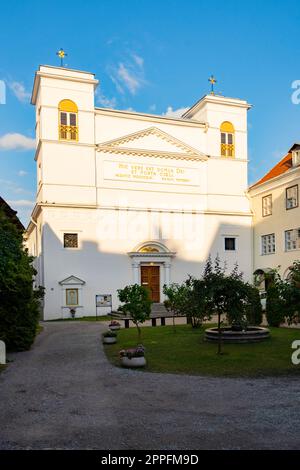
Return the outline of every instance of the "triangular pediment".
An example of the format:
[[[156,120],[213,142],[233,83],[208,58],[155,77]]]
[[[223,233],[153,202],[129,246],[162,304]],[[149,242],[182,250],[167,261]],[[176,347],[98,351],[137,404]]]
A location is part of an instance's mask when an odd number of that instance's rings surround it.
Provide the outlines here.
[[[85,283],[86,282],[82,280],[75,276],[72,275],[67,278],[59,282],[60,285],[84,285]]]
[[[152,127],[106,142],[98,144],[98,151],[104,151],[127,153],[126,151],[130,153],[143,154],[150,155],[154,154],[162,156],[176,158],[177,155],[178,158],[207,159],[207,156],[192,147],[169,134],[155,127]]]

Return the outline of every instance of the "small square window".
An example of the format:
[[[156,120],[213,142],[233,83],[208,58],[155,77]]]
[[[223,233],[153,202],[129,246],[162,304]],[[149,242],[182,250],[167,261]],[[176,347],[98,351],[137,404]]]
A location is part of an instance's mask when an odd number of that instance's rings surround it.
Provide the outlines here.
[[[236,238],[232,237],[225,237],[225,251],[235,251],[236,249]]]
[[[64,233],[64,248],[78,248],[78,234],[76,233]]]

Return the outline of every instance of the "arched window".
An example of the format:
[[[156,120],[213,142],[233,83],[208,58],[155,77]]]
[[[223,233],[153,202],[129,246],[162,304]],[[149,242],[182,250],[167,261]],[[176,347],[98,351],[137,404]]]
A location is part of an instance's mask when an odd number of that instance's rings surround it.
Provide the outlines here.
[[[67,140],[76,141],[78,140],[78,106],[72,101],[67,99],[61,101],[58,108],[59,110],[59,138],[63,140]]]
[[[234,127],[231,122],[226,121],[224,122],[223,122],[220,128],[221,134],[221,156],[230,157],[234,157],[235,155],[235,149],[234,134],[235,132]]]

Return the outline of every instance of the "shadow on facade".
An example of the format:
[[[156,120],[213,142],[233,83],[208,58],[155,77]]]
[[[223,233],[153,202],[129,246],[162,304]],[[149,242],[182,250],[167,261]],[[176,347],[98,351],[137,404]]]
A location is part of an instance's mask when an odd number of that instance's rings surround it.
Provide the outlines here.
[[[103,240],[98,243],[84,238],[84,230],[79,233],[79,248],[64,248],[62,238],[53,231],[49,224],[45,224],[42,233],[41,254],[35,261],[39,268],[39,282],[45,287],[44,318],[49,319],[61,318],[69,315],[69,308],[66,304],[66,289],[71,288],[79,289],[79,304],[77,310],[80,316],[95,315],[95,294],[111,294],[114,310],[119,306],[116,290],[134,282],[133,262],[128,253],[141,243],[148,240],[117,240],[113,243]],[[193,237],[187,237],[183,240],[162,238],[149,240],[149,242],[158,242],[166,246],[174,255],[171,262],[169,281],[181,283],[190,275],[197,277],[201,276],[209,254],[213,258],[219,255],[221,262],[226,263],[227,271],[231,271],[237,262],[246,280],[252,280],[251,231],[246,225],[229,224],[223,223],[214,225],[210,240],[204,239],[205,233],[204,229],[198,243]],[[226,252],[224,244],[225,237],[236,237],[236,251]],[[72,275],[83,283],[76,285],[61,284]],[[149,259],[141,257],[141,265],[149,263]],[[161,227],[156,227],[154,231],[161,234]],[[161,277],[163,268],[161,265]],[[165,279],[161,279],[161,285]]]

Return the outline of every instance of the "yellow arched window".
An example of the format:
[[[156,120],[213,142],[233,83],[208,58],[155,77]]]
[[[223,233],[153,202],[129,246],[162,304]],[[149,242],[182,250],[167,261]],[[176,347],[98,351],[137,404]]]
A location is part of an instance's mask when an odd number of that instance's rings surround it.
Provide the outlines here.
[[[234,136],[235,132],[234,127],[230,122],[226,121],[224,122],[223,122],[220,128],[221,134],[221,156],[230,157],[234,157],[235,155],[235,145]]]
[[[59,138],[63,140],[67,140],[76,141],[78,140],[78,108],[76,104],[72,101],[68,99],[65,99],[60,102],[58,107],[59,111]]]

